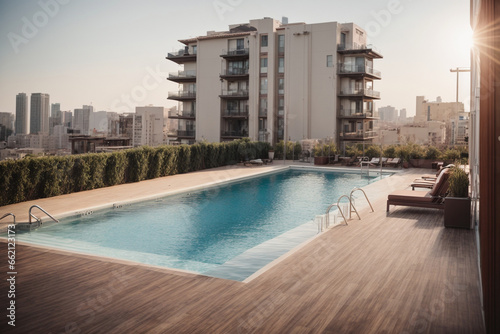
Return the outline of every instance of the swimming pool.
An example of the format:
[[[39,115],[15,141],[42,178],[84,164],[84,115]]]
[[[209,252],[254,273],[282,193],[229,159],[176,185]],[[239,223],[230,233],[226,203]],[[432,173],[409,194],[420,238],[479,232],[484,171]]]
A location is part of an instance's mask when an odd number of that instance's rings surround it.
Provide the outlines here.
[[[90,216],[62,220],[60,224],[46,224],[40,229],[17,233],[17,240],[91,254],[129,260],[237,280],[243,280],[285,252],[316,234],[317,226],[306,223],[322,212],[340,196],[347,193],[354,187],[361,187],[380,179],[356,174],[288,169],[283,171],[194,192],[175,195],[152,201],[120,206],[114,209],[97,212]],[[257,248],[263,256],[255,256]]]

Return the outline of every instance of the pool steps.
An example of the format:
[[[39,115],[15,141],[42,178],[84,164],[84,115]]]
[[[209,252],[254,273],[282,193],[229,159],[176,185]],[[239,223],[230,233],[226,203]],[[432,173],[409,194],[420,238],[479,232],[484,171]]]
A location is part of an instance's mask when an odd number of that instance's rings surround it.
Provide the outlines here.
[[[16,229],[23,230],[32,230],[38,228],[42,225],[42,219],[35,216],[32,212],[33,208],[37,208],[38,209],[44,213],[55,222],[59,222],[59,221],[46,211],[44,209],[37,205],[32,205],[29,209],[29,220],[28,222],[24,222],[16,223],[16,219],[14,214],[12,213],[8,213],[1,217],[0,220],[8,216],[13,216],[13,223],[16,228]],[[32,218],[36,220],[33,223]]]
[[[353,193],[357,191],[361,191],[364,195],[372,211],[370,212],[374,212],[373,206],[371,204],[364,190],[358,187],[356,187],[351,191],[349,196],[345,195],[340,196],[337,202],[330,205],[326,211],[325,215],[324,224],[323,223],[323,218],[319,219],[319,224],[322,226],[318,226],[319,230],[323,231],[324,227],[329,228],[330,222],[330,211],[332,207],[336,206],[344,221],[346,225],[348,225],[347,221],[346,216],[342,210],[340,204],[341,199],[346,198],[349,200],[349,213],[348,218],[351,218],[352,213],[356,213],[359,220],[362,220],[357,210],[354,205]]]

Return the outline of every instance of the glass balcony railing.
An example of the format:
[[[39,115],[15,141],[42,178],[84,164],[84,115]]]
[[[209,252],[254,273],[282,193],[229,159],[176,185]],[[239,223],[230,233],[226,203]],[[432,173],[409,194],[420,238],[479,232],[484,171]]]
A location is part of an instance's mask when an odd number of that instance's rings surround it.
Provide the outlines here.
[[[172,110],[174,111],[169,111],[168,117],[171,118],[195,118],[195,111],[186,111],[180,110],[182,111]]]
[[[349,96],[358,96],[363,97],[363,96],[375,98],[380,98],[380,92],[369,89],[341,89],[340,91],[340,95]]]
[[[371,130],[367,131],[361,130],[356,130],[358,131],[350,132],[346,132],[344,131],[340,133],[340,138],[343,139],[369,139],[374,138],[378,136],[378,132],[376,131]]]
[[[168,79],[170,80],[181,79],[196,79],[196,71],[194,70],[190,70],[192,71],[183,71],[173,72],[169,73]]]
[[[248,97],[250,91],[243,89],[239,90],[223,90],[221,94],[221,97]]]
[[[224,109],[222,115],[224,117],[248,117],[249,113],[248,114],[248,109]]]
[[[168,92],[168,98],[171,99],[195,99],[196,97],[196,91],[170,91],[172,92]]]
[[[221,136],[224,137],[247,137],[248,135],[248,131],[244,130],[235,130],[231,131],[222,131]]]
[[[239,76],[248,75],[249,73],[249,72],[248,68],[232,68],[228,69],[225,69],[223,70],[221,75],[224,76]]]
[[[248,56],[249,54],[249,48],[233,48],[227,50],[225,49],[223,50],[221,56],[224,57],[244,56]]]
[[[370,67],[362,65],[349,64],[339,63],[338,66],[338,74],[362,74],[366,73],[378,78],[381,78],[381,72]]]
[[[352,118],[367,118],[376,117],[374,112],[372,111],[367,110],[347,109],[341,109],[339,113],[340,118],[341,117]]]

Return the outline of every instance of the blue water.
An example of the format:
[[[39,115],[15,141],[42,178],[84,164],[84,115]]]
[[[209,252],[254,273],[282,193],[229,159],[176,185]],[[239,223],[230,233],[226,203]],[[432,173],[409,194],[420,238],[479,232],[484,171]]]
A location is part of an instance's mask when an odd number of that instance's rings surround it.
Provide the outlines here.
[[[30,232],[19,232],[17,240],[64,248],[88,253],[127,259],[135,261],[204,273],[214,270],[218,266],[252,248],[285,232],[314,219],[315,215],[323,214],[328,206],[344,194],[348,194],[353,187],[361,187],[380,179],[348,173],[287,170],[285,171],[196,192],[166,197],[160,200],[133,204],[116,209],[94,213],[93,215],[49,225]]]

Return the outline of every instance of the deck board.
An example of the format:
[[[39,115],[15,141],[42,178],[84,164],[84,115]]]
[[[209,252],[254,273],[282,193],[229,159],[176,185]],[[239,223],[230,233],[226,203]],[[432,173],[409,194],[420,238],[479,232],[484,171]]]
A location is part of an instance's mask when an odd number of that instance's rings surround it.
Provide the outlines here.
[[[373,202],[376,212],[361,211],[362,220],[351,220],[348,226],[334,227],[248,283],[239,282],[161,269],[17,244],[17,285],[16,302],[18,306],[15,333],[61,333],[76,329],[83,333],[407,333],[484,333],[479,293],[475,231],[443,228],[443,211],[417,208],[391,208],[391,214],[386,216],[384,198]],[[6,254],[6,243],[0,242],[0,254]],[[1,291],[8,290],[3,278],[0,284]],[[0,265],[1,273],[7,272],[3,259]],[[2,319],[0,332],[4,333],[5,323]],[[6,308],[2,292],[2,310]]]

